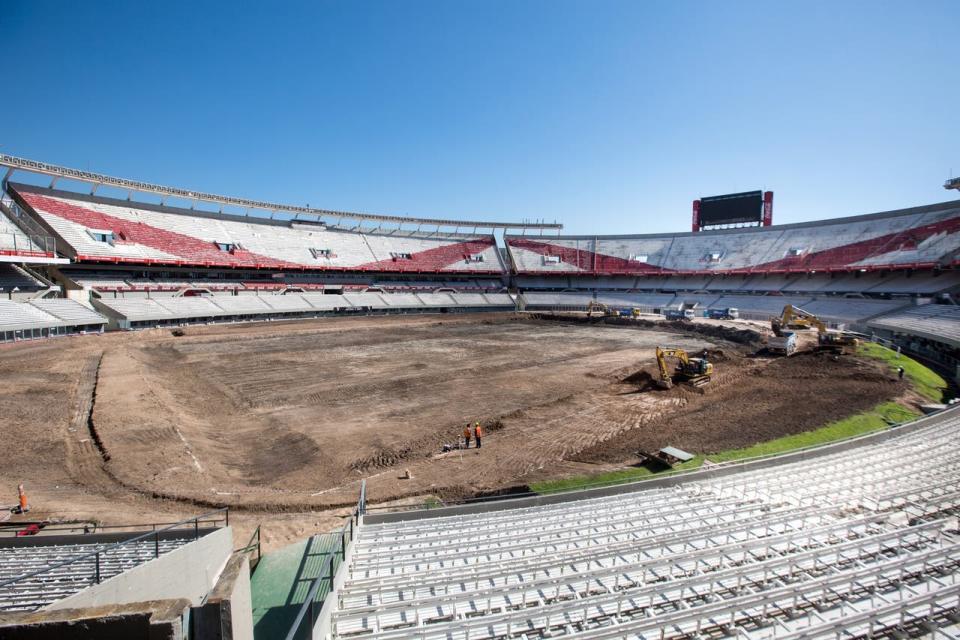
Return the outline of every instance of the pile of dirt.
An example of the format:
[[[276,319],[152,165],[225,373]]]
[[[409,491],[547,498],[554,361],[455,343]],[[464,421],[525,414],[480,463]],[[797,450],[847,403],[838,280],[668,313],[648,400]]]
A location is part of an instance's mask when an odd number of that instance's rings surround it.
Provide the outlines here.
[[[873,362],[847,357],[836,360],[826,355],[803,354],[761,363],[745,358],[731,359],[702,394],[684,393],[684,403],[638,427],[574,455],[570,459],[579,462],[622,462],[629,459],[638,449],[653,450],[670,445],[692,452],[706,454],[743,447],[820,427],[827,423],[864,411],[906,392],[907,386]]]
[[[624,378],[622,382],[629,384],[636,385],[639,391],[646,391],[660,388],[658,384],[657,376],[653,376],[649,371],[642,369]]]

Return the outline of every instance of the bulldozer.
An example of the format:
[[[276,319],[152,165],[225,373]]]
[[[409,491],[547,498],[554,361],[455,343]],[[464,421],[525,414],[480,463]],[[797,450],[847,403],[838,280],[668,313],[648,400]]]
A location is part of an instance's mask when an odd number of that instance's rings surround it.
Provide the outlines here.
[[[704,358],[689,356],[686,351],[678,348],[669,348],[657,346],[656,351],[656,356],[659,372],[658,387],[665,389],[671,389],[675,379],[680,382],[684,382],[695,387],[700,387],[709,383],[713,372],[713,365]],[[667,364],[667,358],[676,357],[679,361],[672,375]]]
[[[771,329],[776,337],[787,339],[791,334],[800,335],[788,330],[799,329],[815,329],[817,333],[817,344],[814,350],[827,351],[838,353],[843,352],[845,347],[857,348],[859,341],[854,335],[847,332],[830,330],[824,322],[815,315],[790,304],[784,306],[780,316],[771,318]],[[797,342],[795,349],[781,349],[785,355],[790,355],[794,352],[801,350],[799,342]],[[779,344],[786,340],[773,341]]]

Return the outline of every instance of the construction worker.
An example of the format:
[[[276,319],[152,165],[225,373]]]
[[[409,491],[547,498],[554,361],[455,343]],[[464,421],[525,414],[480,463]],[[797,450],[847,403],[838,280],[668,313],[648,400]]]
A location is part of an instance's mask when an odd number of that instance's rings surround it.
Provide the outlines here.
[[[474,429],[474,435],[476,443],[476,447],[479,449],[482,445],[482,429],[480,423],[476,421]]]
[[[28,500],[24,489],[24,485],[22,483],[18,485],[18,490],[19,504],[18,509],[15,513],[25,513],[29,512]]]
[[[464,447],[468,449],[470,444],[471,432],[469,422],[463,431]]]

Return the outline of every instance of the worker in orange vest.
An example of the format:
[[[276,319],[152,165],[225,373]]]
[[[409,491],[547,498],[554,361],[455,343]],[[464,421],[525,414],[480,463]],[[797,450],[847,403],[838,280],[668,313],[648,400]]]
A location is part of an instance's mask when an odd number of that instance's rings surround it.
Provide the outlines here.
[[[29,509],[27,497],[24,489],[24,485],[22,483],[18,485],[19,507],[18,513],[27,513]]]
[[[464,444],[464,448],[469,448],[471,435],[470,426],[469,424],[464,428],[463,432]]]
[[[481,448],[482,429],[480,423],[476,422],[474,430],[474,435],[476,443],[476,446],[478,449]]]

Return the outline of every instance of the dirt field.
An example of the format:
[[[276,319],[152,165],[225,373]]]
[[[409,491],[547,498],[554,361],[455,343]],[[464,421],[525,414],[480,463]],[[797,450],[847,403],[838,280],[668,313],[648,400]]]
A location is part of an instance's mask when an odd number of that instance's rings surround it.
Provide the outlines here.
[[[109,522],[172,520],[213,506],[233,506],[238,540],[263,521],[268,547],[332,526],[356,499],[361,479],[367,479],[370,500],[381,501],[428,495],[465,495],[568,474],[608,468],[630,458],[637,449],[673,445],[699,454],[737,447],[812,428],[903,394],[906,389],[870,363],[805,356],[776,360],[748,357],[751,346],[726,341],[712,324],[712,336],[649,326],[641,328],[537,321],[506,314],[331,319],[320,321],[187,328],[182,338],[162,330],[25,343],[0,348],[2,411],[0,429],[8,452],[0,472],[0,502],[13,503],[17,481],[28,485],[36,516]],[[654,370],[653,349],[657,344],[712,351],[718,375],[704,393],[679,387],[667,392],[644,389],[644,382]],[[444,443],[453,443],[466,423],[480,420],[487,430],[482,449],[439,453]]]

